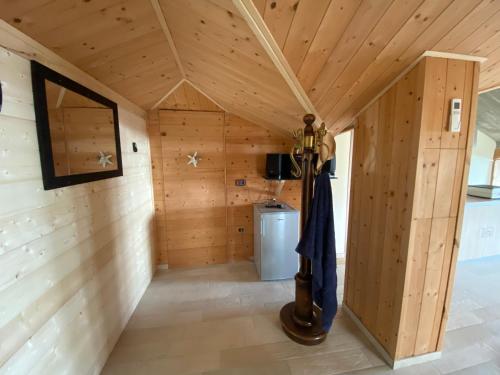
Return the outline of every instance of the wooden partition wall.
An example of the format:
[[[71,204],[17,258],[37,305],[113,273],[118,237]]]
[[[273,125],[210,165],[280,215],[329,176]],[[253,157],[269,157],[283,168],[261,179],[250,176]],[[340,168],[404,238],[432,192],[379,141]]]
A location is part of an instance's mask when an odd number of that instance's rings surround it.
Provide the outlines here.
[[[447,318],[455,265],[458,251],[472,134],[475,127],[475,105],[477,98],[478,62],[432,58],[425,58],[360,115],[355,126],[349,228],[344,303],[353,313],[393,360],[397,360],[433,352],[440,351]],[[462,124],[460,133],[448,132],[449,107],[451,98],[462,98]]]
[[[266,153],[289,152],[292,140],[224,111],[187,83],[183,83],[154,111],[149,113],[149,129],[155,193],[156,221],[160,264],[167,264],[171,267],[185,267],[227,262],[231,260],[248,259],[253,255],[253,218],[252,203],[275,197],[277,183],[264,180]],[[300,210],[300,181],[287,181],[278,198]],[[197,169],[187,164],[187,155],[197,151],[201,159]],[[235,186],[236,179],[245,179],[245,186]]]

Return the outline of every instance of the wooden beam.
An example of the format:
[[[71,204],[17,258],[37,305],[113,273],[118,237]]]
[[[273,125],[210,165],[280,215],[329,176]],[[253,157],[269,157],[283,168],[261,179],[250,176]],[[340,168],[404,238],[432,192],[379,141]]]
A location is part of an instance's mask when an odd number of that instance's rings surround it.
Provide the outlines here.
[[[165,100],[184,82],[187,80],[184,78],[182,78],[164,95],[152,106],[150,110],[154,110],[155,109]]]
[[[265,23],[261,15],[252,0],[233,0],[233,3],[239,11],[242,16],[247,22],[249,26],[265,50],[301,105],[307,113],[311,113],[315,115],[316,119],[315,123],[319,125],[322,123],[321,117],[298,80],[293,70],[289,64]]]
[[[430,51],[425,51],[421,57],[434,57],[451,59],[455,60],[472,61],[476,61],[480,63],[484,63],[489,59],[486,57],[477,56],[471,55],[461,54],[448,52],[432,51],[428,50]]]
[[[496,85],[491,87],[490,87],[479,91],[479,94],[481,94],[485,93],[499,89],[500,89],[500,85]]]
[[[182,76],[184,79],[186,76],[185,71],[183,67],[174,42],[170,31],[168,26],[162,9],[159,3],[159,0],[151,0],[151,4],[157,17],[168,43]]]
[[[155,103],[153,107],[151,107],[151,111],[155,109],[174,92],[181,84],[185,82],[187,83],[213,103],[222,109],[224,112],[229,113],[224,107],[208,95],[201,89],[192,82],[185,78],[181,78],[178,83],[173,86],[159,101]]]
[[[202,94],[216,105],[221,108],[224,112],[229,113],[220,103],[216,101],[210,96],[200,88],[191,81],[187,79],[185,81],[189,84],[195,89]]]

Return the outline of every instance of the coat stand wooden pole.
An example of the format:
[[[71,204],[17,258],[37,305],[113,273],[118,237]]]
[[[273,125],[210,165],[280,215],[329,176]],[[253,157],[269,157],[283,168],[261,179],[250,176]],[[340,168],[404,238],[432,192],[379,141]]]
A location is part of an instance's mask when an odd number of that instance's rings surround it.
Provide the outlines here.
[[[300,255],[300,267],[298,272],[295,277],[296,288],[295,291],[295,301],[287,304],[280,310],[280,319],[283,330],[293,341],[305,345],[315,345],[324,341],[327,335],[322,328],[321,310],[313,304],[312,289],[312,269],[310,260]],[[302,190],[301,213],[301,234],[303,233],[306,225],[313,196],[314,168],[315,132],[312,125],[315,119],[314,115],[310,114],[303,117],[306,125],[304,129],[302,161]]]

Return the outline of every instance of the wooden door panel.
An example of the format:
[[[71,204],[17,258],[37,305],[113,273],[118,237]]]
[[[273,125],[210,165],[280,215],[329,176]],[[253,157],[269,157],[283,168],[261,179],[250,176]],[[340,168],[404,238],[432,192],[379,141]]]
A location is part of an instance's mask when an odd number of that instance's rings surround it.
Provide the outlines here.
[[[166,218],[165,233],[168,251],[168,263],[172,266],[192,266],[225,262],[227,258],[226,253],[227,240],[226,227],[226,208],[224,138],[224,113],[159,110],[159,118],[163,165],[164,198]],[[197,152],[201,160],[196,168],[187,164],[188,160],[187,155]]]

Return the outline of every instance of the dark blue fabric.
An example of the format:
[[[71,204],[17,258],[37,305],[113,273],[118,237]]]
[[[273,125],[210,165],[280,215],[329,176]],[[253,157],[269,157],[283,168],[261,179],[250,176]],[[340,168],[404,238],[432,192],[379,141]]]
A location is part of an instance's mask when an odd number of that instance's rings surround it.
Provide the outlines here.
[[[312,289],[314,302],[322,309],[322,326],[327,333],[331,327],[333,319],[336,314],[338,306],[336,292],[337,284],[335,240],[333,210],[332,194],[329,173],[324,172],[316,177],[315,182],[313,199],[305,229],[297,247],[296,251],[303,256],[311,260],[312,266]]]

